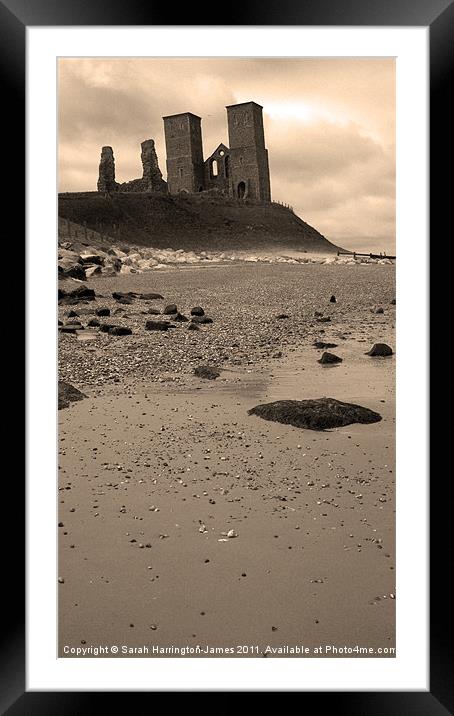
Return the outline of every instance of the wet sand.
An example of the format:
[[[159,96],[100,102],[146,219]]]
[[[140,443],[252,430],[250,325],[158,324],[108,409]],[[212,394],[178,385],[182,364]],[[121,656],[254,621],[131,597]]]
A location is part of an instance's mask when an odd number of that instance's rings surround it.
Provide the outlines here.
[[[395,647],[394,471],[395,399],[394,382],[395,358],[374,359],[364,354],[376,340],[394,344],[394,308],[377,317],[368,308],[380,302],[386,283],[386,299],[393,291],[393,274],[382,266],[383,285],[368,268],[360,268],[361,288],[371,305],[359,297],[357,307],[337,312],[334,325],[314,326],[310,319],[303,321],[307,339],[295,331],[295,340],[272,346],[273,352],[283,349],[281,358],[266,356],[237,365],[219,360],[224,369],[217,381],[203,381],[193,376],[190,367],[158,374],[151,381],[141,372],[121,375],[121,383],[76,382],[89,398],[60,411],[59,528],[59,656],[65,656],[65,647],[116,646],[137,649],[130,657],[179,656],[178,652],[152,653],[152,647],[200,648],[186,657],[395,656],[376,651]],[[303,430],[247,416],[247,410],[258,403],[284,398],[301,399],[326,396],[357,403],[381,413],[383,421],[372,425],[354,425],[323,432]],[[310,345],[315,333],[325,341],[343,333],[334,352],[345,359],[339,366],[321,366],[316,362],[322,353]],[[182,272],[168,272],[166,298],[178,292]],[[325,646],[374,649],[374,653],[326,653]],[[289,277],[299,282],[301,275],[285,269],[285,290],[290,291]],[[333,273],[318,270],[330,280],[320,289],[330,297]],[[307,653],[284,653],[295,646],[309,648]],[[340,285],[356,278],[345,274],[336,276]],[[209,647],[234,651],[210,652]],[[274,314],[283,307],[272,304]],[[240,293],[239,305],[248,298]]]

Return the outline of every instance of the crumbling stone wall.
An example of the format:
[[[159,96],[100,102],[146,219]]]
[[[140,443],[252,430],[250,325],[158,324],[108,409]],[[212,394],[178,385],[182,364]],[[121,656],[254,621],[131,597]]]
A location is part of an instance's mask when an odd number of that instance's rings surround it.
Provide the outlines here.
[[[141,157],[143,169],[143,175],[141,179],[137,179],[124,183],[120,185],[120,191],[131,192],[167,192],[167,183],[163,180],[161,171],[159,167],[158,159],[155,147],[155,143],[153,139],[148,139],[141,143]]]

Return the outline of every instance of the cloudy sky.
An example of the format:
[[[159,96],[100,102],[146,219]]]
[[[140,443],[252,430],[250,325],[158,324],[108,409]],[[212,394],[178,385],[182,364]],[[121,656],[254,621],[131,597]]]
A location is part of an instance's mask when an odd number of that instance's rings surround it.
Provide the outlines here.
[[[59,191],[96,190],[101,145],[111,145],[114,149],[117,182],[141,177],[140,142],[154,137],[161,170],[166,179],[164,140],[162,116],[187,111],[201,116],[205,158],[221,143],[228,143],[225,105],[252,100],[264,106],[265,134],[270,163],[272,198],[293,205],[296,213],[335,243],[350,249],[395,252],[395,65],[393,59],[111,59],[60,59],[59,65]]]

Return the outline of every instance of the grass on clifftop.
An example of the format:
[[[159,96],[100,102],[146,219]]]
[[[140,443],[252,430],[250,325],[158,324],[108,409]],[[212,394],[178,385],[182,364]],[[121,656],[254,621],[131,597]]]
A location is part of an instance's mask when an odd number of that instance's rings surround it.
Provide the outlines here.
[[[274,250],[289,249],[297,251],[324,252],[336,252],[338,247],[331,243],[316,230],[301,219],[290,209],[274,203],[265,205],[238,201],[206,194],[177,196],[145,193],[116,193],[107,197],[97,192],[67,193],[59,195],[59,216],[110,237],[118,244],[127,244],[189,250]]]

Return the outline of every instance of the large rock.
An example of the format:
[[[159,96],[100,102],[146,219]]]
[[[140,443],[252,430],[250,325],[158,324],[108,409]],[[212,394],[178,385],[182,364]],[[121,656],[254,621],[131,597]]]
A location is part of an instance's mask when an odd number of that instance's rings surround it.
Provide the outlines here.
[[[109,335],[118,336],[130,335],[133,333],[132,332],[131,328],[123,326],[111,326],[108,331]]]
[[[74,263],[69,259],[63,259],[58,262],[58,270],[59,278],[74,278],[78,280],[86,280],[86,273],[85,269],[82,265],[78,263]]]
[[[375,357],[387,357],[393,355],[393,350],[389,345],[382,343],[375,343],[372,347],[366,354],[367,355]]]
[[[156,300],[163,299],[162,295],[158,293],[140,293],[142,294],[138,294],[138,298],[142,300],[148,301],[151,300]]]
[[[107,193],[111,193],[117,191],[119,186],[115,180],[115,163],[112,146],[103,146],[101,152],[101,157],[99,167],[99,176],[97,186],[98,192]]]
[[[203,316],[193,316],[191,319],[192,323],[203,324],[209,324],[213,323],[213,319],[205,315]]]
[[[89,301],[95,300],[95,292],[93,289],[83,286],[77,286],[74,290],[70,291],[66,291],[59,287],[58,292],[58,301],[59,305],[72,305],[76,304],[80,302]]]
[[[87,396],[80,391],[69,383],[62,381],[58,381],[58,409],[67,408],[71,402],[79,401],[87,397]]]
[[[322,355],[318,362],[322,364],[334,364],[341,363],[343,359],[336,355],[327,351],[325,351]]]
[[[171,323],[167,321],[162,321],[151,320],[147,321],[145,326],[146,330],[155,331],[166,331],[170,328],[175,327]]]
[[[382,419],[378,413],[358,405],[342,402],[332,398],[320,398],[309,400],[282,400],[256,406],[248,411],[248,415],[256,415],[266,420],[291,425],[295,427],[316,430],[323,430],[358,423],[366,424],[378,422]]]
[[[86,264],[90,265],[95,264],[100,266],[104,266],[105,257],[100,254],[87,253],[83,253],[80,257],[82,264]]]
[[[220,376],[220,372],[216,369],[212,367],[208,366],[197,366],[194,370],[194,374],[198,377],[205,379],[213,380]]]
[[[82,263],[80,255],[76,252],[72,250],[69,250],[59,245],[58,252],[58,259],[59,261],[63,260],[67,260],[71,262],[71,264]]]
[[[94,275],[103,273],[102,272],[102,267],[98,265],[89,265],[91,266],[86,266],[85,270],[85,274],[86,278],[90,278]]]

